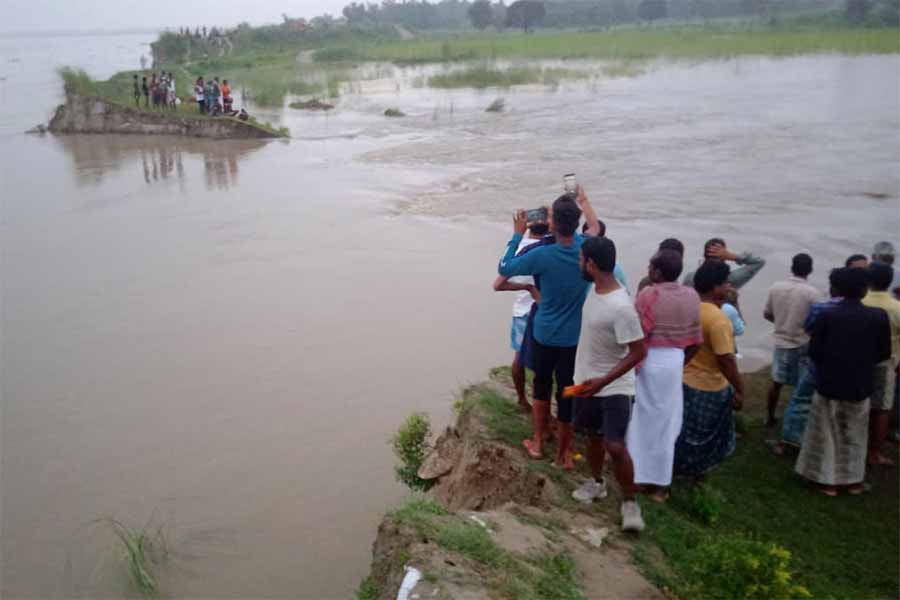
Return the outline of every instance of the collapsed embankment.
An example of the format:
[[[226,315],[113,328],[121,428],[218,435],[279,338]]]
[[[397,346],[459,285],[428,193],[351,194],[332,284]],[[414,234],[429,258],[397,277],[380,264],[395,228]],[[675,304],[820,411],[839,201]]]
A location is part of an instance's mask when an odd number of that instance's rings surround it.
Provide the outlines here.
[[[618,530],[618,499],[611,498],[590,507],[574,502],[569,495],[579,476],[566,473],[543,461],[529,461],[519,448],[523,423],[504,385],[491,382],[468,389],[459,405],[458,423],[439,436],[419,470],[419,477],[434,482],[427,497],[414,498],[384,518],[374,543],[371,573],[358,590],[358,596],[364,600],[420,598],[585,598],[648,599],[663,598],[662,594],[638,572],[631,558],[631,541]]]
[[[67,93],[65,104],[58,107],[48,126],[50,132],[64,134],[125,134],[168,135],[220,139],[263,139],[279,137],[278,133],[269,130],[254,123],[226,117],[191,117],[169,113],[145,111],[123,106],[100,98]]]

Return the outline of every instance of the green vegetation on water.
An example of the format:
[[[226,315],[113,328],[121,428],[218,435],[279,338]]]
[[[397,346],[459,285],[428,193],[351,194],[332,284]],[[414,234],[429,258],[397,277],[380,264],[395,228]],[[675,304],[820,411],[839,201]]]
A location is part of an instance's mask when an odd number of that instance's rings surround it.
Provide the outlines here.
[[[131,583],[136,590],[143,596],[147,598],[157,598],[160,593],[159,585],[153,571],[153,565],[162,561],[167,557],[168,552],[161,528],[155,531],[149,530],[149,522],[141,529],[132,529],[115,519],[109,518],[99,521],[109,525],[124,550],[124,558]]]
[[[817,598],[896,598],[900,569],[900,494],[897,468],[870,467],[866,475],[873,488],[867,495],[830,498],[815,492],[793,472],[795,456],[775,457],[763,442],[778,433],[764,427],[768,370],[745,375],[747,398],[741,417],[743,433],[736,451],[699,486],[677,479],[666,504],[641,500],[647,526],[634,548],[638,564],[651,581],[683,598],[804,598],[801,587]],[[477,404],[493,437],[516,448],[531,431],[527,417],[518,412],[514,401],[485,386],[471,390],[457,406],[460,411]],[[568,489],[576,484],[544,461],[533,464]],[[493,369],[492,378],[508,383],[508,367]]]
[[[499,87],[505,88],[517,85],[534,84],[557,85],[562,79],[578,79],[590,77],[587,72],[578,70],[557,68],[521,67],[512,67],[504,69],[495,68],[486,65],[482,65],[449,72],[445,74],[435,75],[428,80],[428,85],[437,88],[476,88]]]

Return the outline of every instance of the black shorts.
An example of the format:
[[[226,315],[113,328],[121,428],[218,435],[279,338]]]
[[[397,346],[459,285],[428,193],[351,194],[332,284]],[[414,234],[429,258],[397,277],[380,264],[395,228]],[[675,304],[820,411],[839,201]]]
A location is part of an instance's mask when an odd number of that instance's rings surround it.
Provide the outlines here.
[[[564,387],[573,385],[574,379],[575,358],[577,346],[565,347],[546,346],[532,338],[531,356],[535,375],[534,380],[534,399],[542,401],[550,401],[554,376],[555,375],[557,406],[557,417],[560,422],[567,423],[572,422],[572,398],[563,398],[562,393]]]
[[[603,436],[606,440],[614,442],[624,442],[630,418],[633,400],[631,396],[619,395],[600,397],[576,398],[574,405],[575,424],[578,429],[594,436]]]

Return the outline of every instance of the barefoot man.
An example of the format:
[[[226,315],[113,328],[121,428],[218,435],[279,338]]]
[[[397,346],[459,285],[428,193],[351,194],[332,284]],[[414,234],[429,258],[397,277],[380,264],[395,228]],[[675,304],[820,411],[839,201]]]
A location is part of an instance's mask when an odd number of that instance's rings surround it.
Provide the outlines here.
[[[493,284],[493,290],[498,291],[513,291],[517,292],[513,306],[510,338],[514,356],[511,368],[512,379],[516,390],[519,407],[523,412],[530,413],[532,408],[527,400],[525,388],[526,378],[524,362],[521,355],[522,346],[529,316],[534,304],[540,297],[533,278],[529,276],[521,276],[509,278],[498,275]],[[517,249],[516,256],[520,255],[525,249],[539,242],[549,229],[549,225],[545,222],[528,223],[528,235],[521,240]]]
[[[533,324],[534,399],[532,409],[534,436],[522,442],[532,459],[541,458],[543,441],[549,418],[551,393],[554,377],[556,381],[559,425],[556,463],[567,469],[574,468],[570,450],[573,435],[572,422],[572,399],[563,397],[562,388],[572,385],[575,363],[575,357],[587,284],[582,277],[579,262],[584,235],[577,233],[582,211],[589,225],[588,235],[596,235],[599,230],[597,217],[583,189],[579,185],[576,200],[567,195],[558,198],[553,204],[550,216],[550,229],[555,237],[555,243],[541,246],[516,256],[517,250],[527,228],[526,211],[517,211],[514,220],[514,234],[499,265],[499,275],[505,277],[532,275],[540,280],[540,300]]]

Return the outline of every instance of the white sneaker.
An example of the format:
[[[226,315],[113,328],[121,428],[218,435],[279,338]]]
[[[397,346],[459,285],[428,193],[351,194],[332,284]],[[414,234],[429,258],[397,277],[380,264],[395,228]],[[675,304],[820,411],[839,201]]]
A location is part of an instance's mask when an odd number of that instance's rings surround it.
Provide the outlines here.
[[[592,478],[589,479],[572,493],[572,497],[578,501],[586,504],[590,504],[596,499],[604,499],[607,495],[607,489],[605,479],[602,478],[598,481]]]
[[[640,508],[636,501],[632,500],[623,502],[621,506],[622,522],[622,527],[623,531],[639,532],[645,529],[645,525]]]

